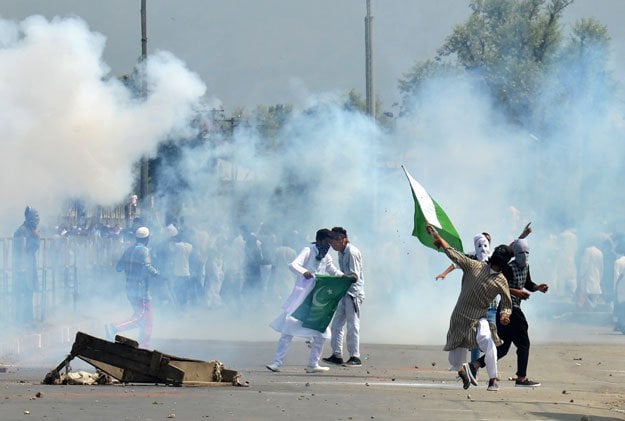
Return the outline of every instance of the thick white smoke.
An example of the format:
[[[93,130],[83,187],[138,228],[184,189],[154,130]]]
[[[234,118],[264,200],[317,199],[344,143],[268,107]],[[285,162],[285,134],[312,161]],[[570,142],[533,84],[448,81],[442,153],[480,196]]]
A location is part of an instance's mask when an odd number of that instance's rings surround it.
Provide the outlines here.
[[[3,158],[0,176],[4,183],[0,199],[3,204],[1,220],[11,221],[10,226],[19,224],[24,206],[28,204],[40,209],[43,224],[59,212],[61,204],[69,196],[82,198],[91,203],[113,205],[123,200],[130,191],[133,181],[133,164],[143,156],[153,156],[159,142],[176,130],[185,127],[192,107],[204,93],[204,86],[197,76],[186,69],[184,64],[168,53],[156,53],[138,71],[139,79],[144,77],[148,92],[145,100],[139,98],[114,75],[102,60],[105,38],[100,34],[90,31],[86,23],[78,18],[56,18],[49,21],[40,16],[32,16],[19,23],[0,19],[0,153]]]
[[[330,95],[313,96],[305,110],[296,110],[279,134],[280,149],[263,148],[261,136],[254,127],[237,127],[232,140],[206,143],[183,148],[178,160],[162,167],[157,181],[161,209],[177,206],[188,227],[204,231],[231,269],[242,264],[229,251],[241,226],[258,233],[261,226],[276,238],[277,245],[288,244],[300,250],[319,227],[345,226],[353,243],[363,251],[367,300],[362,309],[362,342],[442,344],[459,288],[460,271],[437,283],[433,278],[450,263],[446,257],[422,246],[411,234],[414,201],[400,167],[403,163],[445,209],[463,238],[466,251],[471,251],[473,234],[488,230],[495,244],[510,242],[530,220],[536,231],[530,238],[533,280],[551,282],[552,265],[560,246],[550,240],[567,228],[573,229],[582,243],[599,232],[619,232],[617,215],[612,209],[614,180],[625,181],[617,158],[624,156],[622,104],[604,100],[605,107],[594,109],[585,106],[587,97],[581,96],[564,110],[551,109],[554,126],[562,127],[545,139],[507,123],[478,83],[466,78],[430,81],[418,96],[420,113],[399,118],[395,130],[385,133],[364,115],[343,110]],[[149,95],[143,102],[110,74],[101,59],[104,37],[91,33],[80,19],[47,20],[33,16],[19,24],[2,21],[0,59],[1,151],[7,163],[2,167],[4,212],[15,214],[16,224],[25,203],[57,211],[58,203],[68,195],[81,197],[103,205],[119,202],[129,191],[133,178],[132,166],[141,156],[153,154],[161,140],[185,136],[189,113],[205,90],[201,82],[170,54],[162,53],[148,59],[146,75]],[[258,314],[249,300],[236,300],[236,305],[200,316],[204,328],[164,313],[156,315],[155,337],[195,337],[239,340],[273,339],[277,336],[267,325],[281,309],[277,298]],[[549,302],[542,294],[525,305],[528,314]],[[108,308],[110,314],[131,312],[120,292],[115,310]],[[167,183],[180,177],[185,182],[172,189]],[[545,99],[555,97],[549,94],[549,75],[545,83]],[[93,312],[102,316],[104,307],[92,307]],[[122,286],[121,274],[114,282]]]

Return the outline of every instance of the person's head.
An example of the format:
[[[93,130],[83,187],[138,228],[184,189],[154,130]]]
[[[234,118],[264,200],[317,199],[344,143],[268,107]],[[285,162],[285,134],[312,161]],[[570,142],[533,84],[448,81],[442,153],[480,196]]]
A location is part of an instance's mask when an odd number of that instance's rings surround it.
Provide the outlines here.
[[[508,245],[503,244],[496,247],[488,262],[492,270],[499,272],[506,266],[514,254],[512,250]]]
[[[529,255],[529,247],[527,241],[524,239],[518,239],[513,242],[512,247],[516,264],[519,268],[527,267]]]
[[[488,239],[483,234],[479,234],[474,237],[475,256],[477,260],[483,262],[487,261],[490,255],[490,243]]]
[[[331,231],[333,232],[335,237],[330,243],[333,249],[340,252],[344,250],[348,243],[347,231],[342,227],[333,227]]]
[[[169,224],[165,229],[166,229],[167,236],[168,236],[170,240],[175,240],[178,235],[179,231],[178,230],[173,224]]]
[[[321,260],[325,257],[329,250],[331,243],[335,236],[333,232],[326,228],[322,228],[317,231],[314,244],[315,244],[319,252],[316,257],[317,260]]]
[[[147,245],[149,240],[150,232],[148,228],[144,226],[140,226],[135,232],[135,237],[137,242],[142,244]]]
[[[24,212],[25,220],[24,224],[28,227],[32,229],[36,229],[40,221],[39,214],[37,210],[30,206],[27,206]]]

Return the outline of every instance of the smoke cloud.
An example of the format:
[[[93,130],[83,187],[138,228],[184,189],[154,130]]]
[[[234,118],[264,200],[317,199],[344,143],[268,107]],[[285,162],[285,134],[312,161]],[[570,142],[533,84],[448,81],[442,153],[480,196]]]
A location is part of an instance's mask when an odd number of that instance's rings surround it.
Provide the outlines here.
[[[49,21],[40,16],[32,16],[19,23],[0,19],[0,92],[0,152],[4,159],[0,175],[4,183],[2,191],[3,212],[2,219],[18,222],[25,204],[30,204],[40,209],[44,218],[59,212],[63,201],[69,197],[79,197],[92,204],[111,205],[118,203],[130,192],[133,181],[133,164],[143,156],[153,156],[160,141],[185,126],[191,110],[204,93],[204,86],[197,76],[186,69],[184,64],[168,53],[157,53],[138,69],[137,77],[147,85],[147,98],[140,98],[112,74],[101,58],[105,44],[105,36],[90,31],[85,22],[77,18],[56,18]]]
[[[547,74],[543,94],[555,129],[548,136],[536,135],[508,123],[479,84],[470,77],[430,80],[413,100],[420,104],[418,114],[400,117],[393,131],[383,131],[363,114],[342,110],[333,94],[312,95],[294,113],[278,136],[281,148],[266,148],[256,127],[236,127],[232,139],[216,139],[181,146],[180,154],[161,163],[155,195],[160,214],[153,228],[155,243],[161,240],[165,213],[175,211],[202,241],[195,243],[222,257],[225,269],[236,273],[242,262],[237,250],[241,230],[255,232],[266,245],[286,245],[298,251],[313,239],[318,227],[345,226],[352,242],[363,251],[366,299],[362,309],[362,342],[443,344],[450,315],[458,294],[461,274],[456,270],[443,281],[433,281],[450,263],[446,257],[422,246],[411,234],[414,207],[409,186],[399,167],[404,164],[449,214],[469,251],[475,234],[484,231],[492,233],[494,245],[511,242],[529,220],[536,231],[529,237],[533,281],[553,283],[553,291],[523,304],[530,321],[544,326],[534,339],[548,339],[553,333],[548,322],[560,309],[549,305],[570,292],[555,285],[563,230],[570,229],[580,245],[605,241],[607,234],[621,233],[622,217],[613,208],[614,187],[625,181],[619,158],[624,156],[623,107],[605,92],[590,91],[596,101],[599,93],[602,107],[587,107],[588,96],[581,95],[565,107],[557,108]],[[188,137],[193,131],[189,120],[204,93],[203,83],[169,52],[150,56],[144,70],[148,93],[144,101],[110,74],[100,57],[106,41],[78,19],[45,19],[34,16],[20,23],[0,21],[0,104],[3,195],[8,221],[28,203],[40,207],[51,219],[67,195],[104,205],[117,203],[132,191],[133,165],[143,156],[153,156],[161,141]],[[223,286],[232,290],[233,305],[184,319],[172,316],[172,308],[157,314],[154,336],[240,340],[273,340],[277,336],[267,325],[280,311],[281,296],[268,297],[263,304],[239,297],[240,284],[230,285],[227,275]],[[103,281],[103,285],[118,285],[116,299],[80,310],[107,323],[109,315],[130,312],[123,296],[121,276]],[[210,327],[198,329],[198,319]]]

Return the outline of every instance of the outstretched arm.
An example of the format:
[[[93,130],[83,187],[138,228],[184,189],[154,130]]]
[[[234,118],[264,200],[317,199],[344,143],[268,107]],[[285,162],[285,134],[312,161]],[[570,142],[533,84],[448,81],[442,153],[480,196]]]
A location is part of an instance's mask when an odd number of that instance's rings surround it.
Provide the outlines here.
[[[448,267],[440,274],[434,279],[438,280],[441,279],[445,279],[446,276],[455,269],[455,265],[453,264],[452,264]]]
[[[433,240],[434,244],[437,249],[441,248],[446,249],[450,247],[448,243],[443,239],[432,225],[428,224],[426,227],[427,230]]]
[[[528,222],[526,226],[524,228],[522,232],[519,236],[518,238],[523,239],[527,237],[532,231],[531,222]]]

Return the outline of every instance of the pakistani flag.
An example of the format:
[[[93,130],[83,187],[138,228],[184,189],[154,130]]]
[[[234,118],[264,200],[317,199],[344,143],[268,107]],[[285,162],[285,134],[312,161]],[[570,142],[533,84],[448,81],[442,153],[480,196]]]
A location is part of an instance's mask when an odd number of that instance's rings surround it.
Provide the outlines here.
[[[415,204],[413,236],[416,236],[425,246],[436,249],[430,236],[426,229],[426,223],[428,223],[436,228],[441,237],[452,247],[458,251],[463,252],[462,244],[457,231],[444,211],[439,205],[417,181],[408,173],[406,169],[402,166],[410,184]]]
[[[340,277],[324,275],[315,275],[316,283],[314,288],[308,295],[304,301],[291,315],[294,318],[301,321],[303,327],[312,329],[320,332],[324,332],[331,321],[339,302],[346,293],[352,284],[351,278]]]

